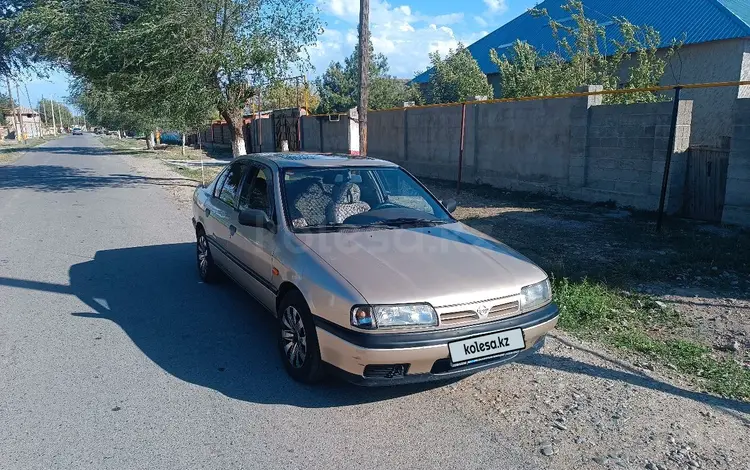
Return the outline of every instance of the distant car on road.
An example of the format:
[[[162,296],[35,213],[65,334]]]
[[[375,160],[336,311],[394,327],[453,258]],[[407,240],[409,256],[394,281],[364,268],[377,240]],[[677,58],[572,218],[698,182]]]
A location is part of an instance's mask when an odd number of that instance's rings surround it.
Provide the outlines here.
[[[72,130],[72,135],[83,135],[83,133],[82,129],[78,127],[74,127]]]
[[[542,347],[546,335],[558,322],[558,309],[553,303],[550,282],[546,273],[525,257],[500,242],[455,220],[450,214],[456,207],[455,200],[438,201],[418,180],[397,165],[383,160],[287,153],[283,154],[260,154],[235,160],[207,187],[198,187],[193,196],[193,219],[197,240],[197,266],[202,281],[215,282],[222,271],[244,288],[278,319],[278,348],[287,372],[301,382],[315,382],[331,371],[362,385],[387,385],[464,376],[530,355]]]

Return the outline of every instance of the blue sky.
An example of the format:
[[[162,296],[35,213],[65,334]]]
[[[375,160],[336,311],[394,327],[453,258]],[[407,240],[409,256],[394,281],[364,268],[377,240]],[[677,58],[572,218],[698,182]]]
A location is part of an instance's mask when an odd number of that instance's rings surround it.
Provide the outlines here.
[[[446,53],[460,42],[469,45],[522,13],[539,2],[535,0],[467,0],[459,1],[437,0],[371,0],[371,31],[375,50],[388,56],[392,75],[404,78],[413,78],[416,72],[422,72],[429,64],[428,53],[436,51]],[[359,9],[359,0],[315,0],[327,25],[325,33],[319,38],[317,47],[310,51],[317,75],[323,72],[331,60],[340,60],[351,53],[357,40],[357,28]]]
[[[404,78],[413,78],[416,72],[422,72],[429,64],[428,53],[436,51],[445,54],[460,42],[469,45],[522,13],[539,2],[535,0],[467,0],[459,1],[437,0],[371,0],[371,31],[375,50],[388,56],[391,74]],[[311,61],[316,70],[310,75],[322,74],[332,60],[342,60],[351,53],[357,40],[357,28],[359,9],[359,0],[308,0],[316,4],[326,25],[324,34],[320,36],[317,45],[310,50]],[[32,102],[36,104],[39,98],[55,96],[59,99],[67,95],[68,77],[61,72],[53,72],[49,78],[28,78],[27,83]],[[22,88],[22,103],[28,105]]]

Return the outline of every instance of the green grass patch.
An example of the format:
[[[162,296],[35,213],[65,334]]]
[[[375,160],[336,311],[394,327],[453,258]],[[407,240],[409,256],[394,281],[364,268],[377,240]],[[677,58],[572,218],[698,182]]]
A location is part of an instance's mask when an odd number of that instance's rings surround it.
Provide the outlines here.
[[[578,282],[564,278],[554,280],[555,300],[561,309],[560,327],[577,335],[598,340],[619,348],[634,352],[691,377],[697,385],[709,392],[735,399],[750,400],[750,370],[731,360],[719,359],[711,356],[711,348],[695,342],[677,338],[657,338],[648,333],[653,331],[670,330],[685,324],[674,310],[663,307],[647,296],[614,290],[603,284],[584,279]]]
[[[0,164],[13,162],[19,158],[29,149],[55,139],[48,137],[46,138],[35,138],[27,139],[26,143],[22,142],[5,142],[0,145]]]
[[[173,165],[168,165],[168,167],[182,176],[201,183],[203,176],[206,184],[210,183],[223,168],[224,167],[205,167],[203,174],[200,168],[190,168]]]

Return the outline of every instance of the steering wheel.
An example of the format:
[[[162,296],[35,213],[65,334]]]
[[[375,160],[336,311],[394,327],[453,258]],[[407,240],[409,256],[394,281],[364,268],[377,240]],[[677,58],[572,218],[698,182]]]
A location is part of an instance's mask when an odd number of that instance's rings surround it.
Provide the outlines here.
[[[402,207],[397,204],[389,202],[383,202],[374,207],[372,210],[376,210],[388,208],[391,208]]]

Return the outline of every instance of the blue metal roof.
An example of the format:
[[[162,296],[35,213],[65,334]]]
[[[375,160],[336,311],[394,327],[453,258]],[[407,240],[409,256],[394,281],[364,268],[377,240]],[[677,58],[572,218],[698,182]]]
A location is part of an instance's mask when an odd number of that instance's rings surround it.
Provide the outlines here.
[[[750,0],[584,0],[586,15],[603,25],[611,22],[613,17],[623,17],[635,25],[654,27],[661,35],[663,47],[668,47],[674,39],[685,39],[685,44],[693,44],[719,40],[750,37]],[[526,12],[468,47],[471,53],[485,74],[497,73],[497,67],[490,61],[490,50],[496,48],[501,55],[504,49],[509,49],[517,39],[527,42],[540,51],[557,51],[557,46],[547,22],[544,18],[535,18]],[[562,22],[571,16],[561,8],[568,0],[545,0],[537,8],[546,8],[552,18]],[[615,23],[606,27],[608,39],[619,39],[619,32]],[[423,83],[429,80],[431,69],[414,78],[414,82]]]

